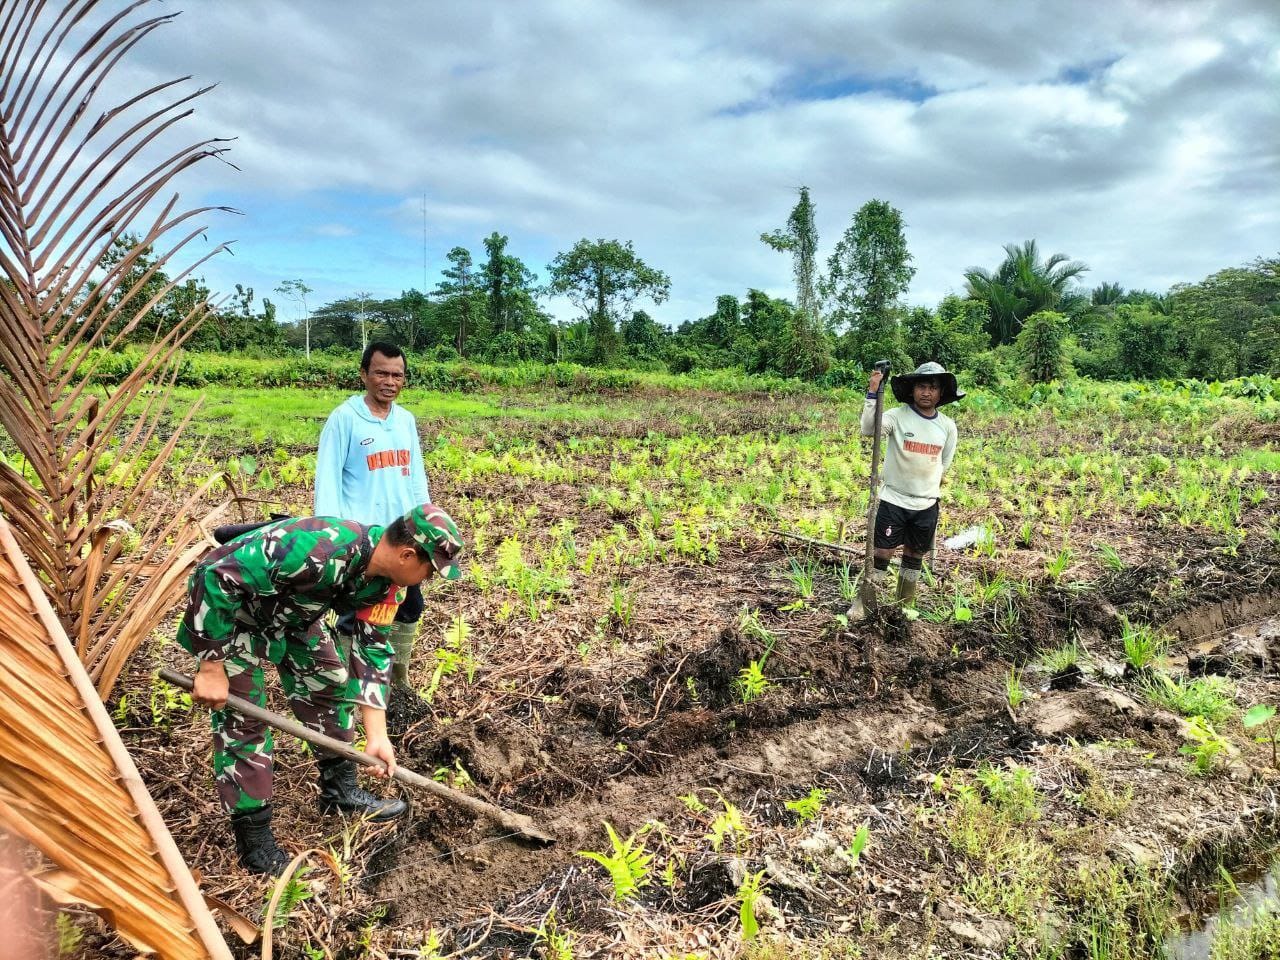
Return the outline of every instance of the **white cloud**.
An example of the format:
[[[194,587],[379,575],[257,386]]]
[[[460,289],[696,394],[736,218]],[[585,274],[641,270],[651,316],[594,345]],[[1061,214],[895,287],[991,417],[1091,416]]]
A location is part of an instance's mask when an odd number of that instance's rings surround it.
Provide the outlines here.
[[[1090,278],[1158,288],[1274,251],[1280,208],[1280,10],[1269,0],[1084,0],[1073,5],[967,0],[927,5],[897,3],[675,2],[380,3],[357,6],[341,0],[190,0],[184,16],[138,48],[128,67],[130,83],[185,74],[221,85],[200,102],[192,130],[238,137],[232,155],[240,175],[207,164],[183,183],[202,203],[230,193],[248,216],[225,225],[225,237],[245,237],[237,257],[209,273],[217,278],[295,276],[326,262],[336,266],[308,281],[324,296],[342,296],[352,282],[388,295],[421,282],[422,197],[425,193],[432,261],[458,243],[480,254],[482,236],[499,228],[535,271],[581,236],[631,239],[640,255],[673,276],[672,299],[653,313],[669,323],[710,312],[717,293],[789,289],[789,263],[756,240],[785,219],[801,183],[811,186],[827,252],[863,201],[882,197],[902,209],[918,270],[910,298],[927,303],[960,286],[966,266],[996,264],[1003,244],[1035,237],[1046,252],[1062,251],[1091,263]],[[303,233],[328,246],[308,248]]]

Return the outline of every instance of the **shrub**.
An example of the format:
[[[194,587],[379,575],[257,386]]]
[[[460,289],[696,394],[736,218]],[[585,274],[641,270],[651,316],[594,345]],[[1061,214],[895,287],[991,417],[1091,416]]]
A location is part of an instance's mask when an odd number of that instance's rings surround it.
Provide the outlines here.
[[[1068,372],[1066,349],[1067,330],[1065,316],[1051,311],[1041,311],[1027,320],[1017,338],[1016,345],[1024,372],[1033,383],[1042,383],[1063,378]]]

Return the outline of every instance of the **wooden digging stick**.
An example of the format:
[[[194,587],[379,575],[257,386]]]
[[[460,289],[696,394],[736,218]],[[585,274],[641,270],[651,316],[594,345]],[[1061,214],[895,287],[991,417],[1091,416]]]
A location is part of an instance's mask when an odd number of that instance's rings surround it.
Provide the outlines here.
[[[863,575],[859,585],[859,593],[864,609],[869,613],[875,612],[878,604],[872,577],[874,565],[875,520],[878,506],[880,456],[881,447],[884,393],[890,373],[890,363],[886,359],[878,362],[873,367],[883,375],[876,391],[874,418],[874,426],[869,484],[869,500],[866,527],[866,537]],[[875,638],[869,633],[864,641],[864,663],[871,673],[874,685],[877,672],[877,654]]]
[[[555,838],[537,826],[528,816],[513,813],[450,788],[398,765],[392,779],[421,789],[446,802],[463,808],[475,815],[494,821],[506,829],[530,839],[549,844],[555,842]],[[261,721],[276,729],[362,765],[382,768],[381,761],[353,748],[348,744],[308,728],[293,720],[258,706],[231,694],[227,699],[226,706],[245,716]],[[190,692],[194,685],[193,678],[163,666],[158,672],[161,679]]]

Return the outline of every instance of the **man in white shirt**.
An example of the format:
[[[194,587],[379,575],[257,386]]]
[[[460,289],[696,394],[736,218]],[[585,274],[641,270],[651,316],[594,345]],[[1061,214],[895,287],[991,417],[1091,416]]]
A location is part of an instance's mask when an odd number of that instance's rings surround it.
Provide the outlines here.
[[[954,376],[936,362],[927,362],[911,373],[891,377],[892,393],[903,404],[883,413],[882,425],[885,453],[874,532],[874,566],[871,572],[873,586],[878,589],[887,581],[889,562],[899,547],[903,550],[897,586],[897,599],[904,607],[913,605],[923,559],[931,551],[938,519],[941,478],[951,464],[956,449],[957,431],[954,421],[938,411],[941,406],[962,398]],[[876,401],[884,374],[877,370],[871,374],[860,424],[863,436],[874,435]],[[855,601],[848,613],[850,620],[860,620],[867,614],[860,599]]]

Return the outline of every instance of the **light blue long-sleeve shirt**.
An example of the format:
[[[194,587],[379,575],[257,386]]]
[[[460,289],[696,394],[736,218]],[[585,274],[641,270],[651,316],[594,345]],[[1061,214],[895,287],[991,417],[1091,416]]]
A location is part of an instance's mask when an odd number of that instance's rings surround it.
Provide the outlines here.
[[[322,431],[318,448],[315,487],[315,515],[339,517],[368,525],[388,525],[418,505],[431,501],[414,415],[394,402],[386,419],[376,418],[369,409],[362,394],[351,397],[331,413]]]

